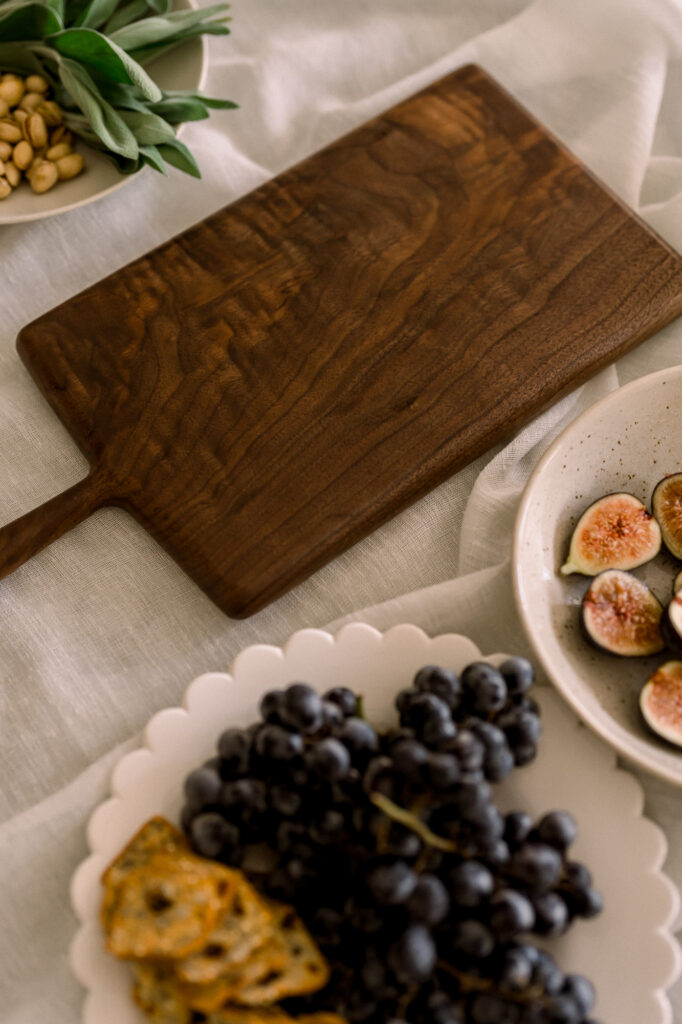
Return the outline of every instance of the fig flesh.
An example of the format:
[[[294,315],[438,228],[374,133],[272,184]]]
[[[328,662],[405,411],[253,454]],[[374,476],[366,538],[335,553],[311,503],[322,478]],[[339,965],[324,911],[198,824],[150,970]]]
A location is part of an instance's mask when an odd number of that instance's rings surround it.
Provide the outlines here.
[[[641,581],[634,576],[621,570],[606,570],[594,579],[583,598],[581,609],[582,624],[590,641],[600,648],[610,653],[626,657],[639,657],[658,653],[665,648],[660,625],[663,609],[661,604],[651,590]]]
[[[661,631],[667,647],[677,655],[682,655],[682,593],[676,592],[673,598],[668,605],[661,620]]]
[[[643,564],[658,555],[661,544],[661,531],[657,522],[639,499],[628,493],[613,493],[600,498],[583,512],[572,534],[567,562],[561,567],[561,574],[577,573],[594,576],[608,569],[628,570]]]
[[[652,507],[653,513],[660,527],[664,544],[674,557],[682,560],[682,473],[677,473],[665,477],[656,485],[652,497]]]
[[[668,661],[656,669],[642,689],[639,700],[641,712],[649,727],[659,735],[672,743],[682,746],[682,661]]]

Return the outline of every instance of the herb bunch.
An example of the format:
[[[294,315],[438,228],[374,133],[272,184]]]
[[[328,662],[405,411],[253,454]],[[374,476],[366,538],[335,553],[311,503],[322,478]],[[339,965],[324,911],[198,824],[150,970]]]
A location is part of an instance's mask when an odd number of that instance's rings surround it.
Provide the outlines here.
[[[164,174],[166,163],[199,178],[200,171],[189,149],[175,137],[178,124],[207,118],[211,109],[235,108],[236,104],[227,100],[211,99],[198,92],[161,90],[145,67],[155,58],[196,36],[229,34],[226,12],[229,5],[223,2],[200,10],[171,10],[172,0],[0,0],[0,68],[5,71],[42,75],[49,84],[69,129],[92,147],[106,154],[124,174],[134,173],[146,164]]]

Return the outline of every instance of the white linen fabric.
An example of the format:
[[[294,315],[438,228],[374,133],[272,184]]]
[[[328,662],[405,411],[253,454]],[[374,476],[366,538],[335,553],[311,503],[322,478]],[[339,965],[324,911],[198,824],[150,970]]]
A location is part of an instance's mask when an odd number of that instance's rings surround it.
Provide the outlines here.
[[[238,650],[254,642],[280,643],[295,630],[360,617],[383,628],[401,621],[416,622],[429,632],[458,631],[470,635],[484,651],[527,649],[514,607],[509,567],[512,525],[523,486],[542,452],[563,427],[599,397],[642,374],[682,362],[682,322],[672,325],[547,411],[508,443],[488,453],[270,607],[247,621],[231,621],[218,611],[129,516],[119,510],[102,510],[0,584],[0,1019],[6,1024],[72,1024],[79,1019],[82,992],[70,973],[66,952],[76,926],[67,895],[71,873],[86,852],[85,823],[93,807],[107,795],[109,771],[155,711],[178,702],[189,681],[203,671],[226,669]],[[86,208],[43,222],[0,228],[0,522],[7,522],[80,479],[86,462],[32,383],[15,353],[14,339],[22,325],[360,123],[465,62],[477,61],[493,74],[671,244],[682,250],[682,3],[678,0],[291,0],[234,0],[232,36],[211,40],[208,94],[234,98],[241,108],[188,128],[186,138],[204,171],[201,184],[172,172],[167,180],[145,171],[116,193]],[[647,813],[664,828],[670,842],[666,871],[682,887],[682,793],[644,776]],[[676,1020],[682,1021],[682,983],[671,990]]]

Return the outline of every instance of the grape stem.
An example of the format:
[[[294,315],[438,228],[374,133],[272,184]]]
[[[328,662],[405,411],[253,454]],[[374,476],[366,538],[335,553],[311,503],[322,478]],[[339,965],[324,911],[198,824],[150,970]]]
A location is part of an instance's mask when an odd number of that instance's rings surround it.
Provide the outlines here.
[[[420,835],[424,842],[433,847],[448,852],[457,852],[457,847],[455,843],[431,831],[426,824],[419,819],[413,812],[398,805],[382,793],[371,793],[370,798],[371,802],[390,818],[405,826]]]
[[[491,980],[475,976],[459,970],[445,961],[437,960],[437,968],[457,979],[463,995],[473,991],[486,991],[510,1001],[526,1004],[531,1000],[537,1000],[542,1006],[547,1005],[547,1001],[543,997],[542,991],[536,987],[531,987],[522,992],[498,989]]]

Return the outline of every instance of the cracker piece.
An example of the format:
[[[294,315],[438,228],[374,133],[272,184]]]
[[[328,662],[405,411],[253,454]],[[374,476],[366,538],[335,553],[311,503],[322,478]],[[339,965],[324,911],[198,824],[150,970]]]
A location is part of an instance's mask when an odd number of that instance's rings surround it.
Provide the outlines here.
[[[276,909],[276,933],[286,946],[289,956],[288,964],[280,971],[274,971],[261,982],[241,988],[231,998],[234,1003],[247,1006],[267,1006],[287,997],[314,992],[323,987],[329,979],[329,968],[319,949],[300,919],[290,907],[279,905]]]
[[[178,983],[178,990],[184,1002],[191,1008],[205,1012],[216,1011],[226,1004],[232,1002],[235,995],[243,988],[253,986],[282,971],[289,963],[290,955],[286,946],[276,934],[269,941],[253,953],[244,963],[232,966],[230,970],[208,983],[196,984]]]
[[[295,1024],[295,1019],[279,1007],[273,1006],[248,1007],[229,1005],[217,1012],[208,1016],[204,1024]]]
[[[249,882],[239,873],[233,899],[215,930],[207,938],[204,948],[178,963],[176,968],[177,978],[190,984],[206,984],[233,970],[238,965],[246,963],[256,951],[271,939],[273,926],[273,912]]]
[[[160,852],[175,853],[189,850],[189,846],[182,832],[162,816],[155,816],[145,823],[102,874],[104,891],[101,909],[101,920],[106,930],[116,901],[118,888],[132,870],[144,866],[152,855]]]
[[[135,1003],[150,1019],[153,1024],[192,1024],[192,1012],[182,1001],[177,991],[171,968],[167,965],[141,962],[132,965],[134,980],[132,992]]]
[[[325,1011],[310,1014],[300,1015],[296,1018],[298,1024],[349,1024],[344,1018],[334,1013]]]
[[[182,958],[204,946],[208,935],[215,927],[232,900],[236,883],[236,872],[216,862],[205,860],[190,853],[154,853],[144,865],[131,869],[116,890],[116,899],[110,913],[106,929],[108,951],[117,956],[132,959],[155,957],[162,958]]]

